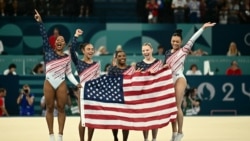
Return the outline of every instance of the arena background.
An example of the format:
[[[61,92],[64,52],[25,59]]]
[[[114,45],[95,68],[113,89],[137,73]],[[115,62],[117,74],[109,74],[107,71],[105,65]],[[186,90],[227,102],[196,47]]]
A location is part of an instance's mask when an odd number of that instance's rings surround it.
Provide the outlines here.
[[[214,27],[205,31],[195,43],[193,50],[201,48],[210,54],[207,56],[189,56],[186,61],[185,68],[185,72],[193,62],[198,65],[199,69],[204,72],[204,61],[209,61],[211,70],[216,74],[212,76],[206,74],[203,76],[187,76],[189,86],[198,88],[198,96],[202,99],[201,106],[201,111],[198,116],[191,117],[187,116],[184,119],[184,136],[183,140],[188,141],[250,141],[250,136],[248,135],[250,124],[250,80],[250,30],[249,23],[245,24],[230,24],[222,25],[218,24]],[[0,86],[7,89],[6,105],[11,117],[4,117],[0,118],[1,141],[31,140],[47,140],[48,136],[45,118],[41,117],[40,100],[43,94],[42,88],[44,76],[32,76],[30,73],[35,64],[43,60],[42,51],[42,40],[40,35],[38,26],[33,17],[33,9],[30,9],[30,15],[13,17],[13,16],[0,17],[0,39],[3,42],[5,51],[7,55],[0,55],[0,72],[4,71],[10,63],[16,63],[18,76],[7,76],[0,75]],[[110,63],[114,51],[117,45],[122,45],[123,49],[128,53],[128,62],[130,63],[142,59],[140,47],[145,42],[151,42],[156,52],[158,45],[163,45],[166,49],[170,49],[170,39],[172,34],[177,28],[181,28],[183,32],[184,43],[200,28],[202,24],[196,24],[186,23],[178,24],[173,22],[171,18],[162,20],[157,24],[149,24],[145,22],[145,15],[139,12],[139,18],[134,11],[138,5],[135,0],[94,0],[95,3],[93,16],[80,18],[72,17],[43,17],[48,34],[52,34],[53,28],[58,27],[69,43],[76,28],[80,28],[84,30],[84,35],[78,39],[79,43],[90,42],[97,48],[104,45],[110,53],[110,55],[93,58],[100,62],[103,70],[105,64]],[[19,108],[16,101],[20,88],[26,83],[30,84],[33,93],[35,93],[35,108],[36,112],[34,117],[19,117]],[[80,117],[68,116],[66,122],[64,136],[64,141],[78,140],[78,133],[77,128]],[[227,68],[233,60],[237,60],[243,72],[243,76],[225,76],[225,72]],[[110,130],[97,130],[94,135],[93,141],[101,141],[112,140],[112,134]],[[241,52],[242,56],[234,57],[227,57],[226,54],[231,41],[236,42],[238,48]],[[162,141],[169,140],[171,135],[171,127],[167,126],[159,130],[158,141]],[[129,136],[129,140],[143,140],[141,131],[132,131]],[[213,21],[213,15],[209,15],[208,21]],[[209,0],[207,3],[212,5],[215,0]],[[167,10],[164,16],[168,17],[169,10]],[[161,60],[164,56],[155,56]],[[57,124],[55,124],[55,133],[57,133]],[[121,132],[119,132],[119,137],[121,140]],[[171,0],[166,0],[167,4]]]

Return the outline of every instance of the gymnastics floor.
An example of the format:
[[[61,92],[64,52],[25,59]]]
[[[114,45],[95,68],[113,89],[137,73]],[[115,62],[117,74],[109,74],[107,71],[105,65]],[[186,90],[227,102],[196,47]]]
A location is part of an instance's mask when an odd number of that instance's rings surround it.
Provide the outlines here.
[[[182,141],[250,141],[250,116],[221,116],[207,117],[184,117],[184,137]],[[49,141],[48,136],[48,132],[46,122],[44,117],[2,117],[0,120],[0,133],[1,141]],[[78,129],[79,117],[67,117],[65,126],[64,133],[63,141],[79,141],[78,133]],[[92,141],[113,141],[112,130],[96,129]],[[158,134],[157,141],[169,141],[171,136],[171,124],[163,128],[159,129]],[[142,131],[130,131],[128,141],[144,141]],[[56,136],[58,132],[57,120],[55,117],[54,122],[54,130]],[[122,133],[120,129],[118,134],[119,138],[119,141],[122,141]],[[150,141],[151,141],[151,131],[149,137]],[[86,130],[85,133],[86,136]]]

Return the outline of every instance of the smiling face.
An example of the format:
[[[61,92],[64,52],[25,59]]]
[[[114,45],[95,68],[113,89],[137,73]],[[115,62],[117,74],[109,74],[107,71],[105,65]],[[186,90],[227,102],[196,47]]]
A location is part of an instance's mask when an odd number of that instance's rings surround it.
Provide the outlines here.
[[[176,50],[180,49],[182,42],[181,37],[177,36],[172,36],[171,40],[171,44],[173,49]]]
[[[58,51],[63,51],[64,48],[66,43],[65,42],[64,37],[62,36],[58,36],[55,42],[55,49]]]
[[[92,44],[87,44],[86,46],[82,48],[82,53],[84,54],[84,58],[85,56],[87,59],[91,59],[93,57],[94,53],[94,48]]]
[[[120,65],[126,65],[126,56],[125,52],[121,51],[119,51],[116,55],[117,64]]]
[[[152,58],[153,48],[149,45],[143,45],[142,48],[142,55],[143,55],[145,59],[150,60],[148,59]]]

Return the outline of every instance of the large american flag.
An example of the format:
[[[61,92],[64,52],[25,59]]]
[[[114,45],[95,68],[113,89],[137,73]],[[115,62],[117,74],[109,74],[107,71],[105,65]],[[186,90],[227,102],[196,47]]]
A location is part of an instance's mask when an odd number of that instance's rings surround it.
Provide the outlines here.
[[[117,129],[140,130],[145,130],[150,129],[161,128],[168,125],[172,121],[176,119],[177,110],[173,83],[171,70],[163,69],[155,73],[146,72],[146,73],[137,72],[132,75],[109,76],[105,75],[99,77],[99,78],[86,82],[82,89],[81,112],[81,118],[83,126],[102,129]]]

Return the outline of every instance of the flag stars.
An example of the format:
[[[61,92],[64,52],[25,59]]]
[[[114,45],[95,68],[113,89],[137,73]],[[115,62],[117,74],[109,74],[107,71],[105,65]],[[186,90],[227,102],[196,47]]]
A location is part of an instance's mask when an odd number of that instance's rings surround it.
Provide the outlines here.
[[[122,86],[121,81],[118,81],[118,79],[122,80],[122,77],[117,77],[101,76],[101,77],[90,81],[89,84],[87,81],[87,83],[85,91],[87,96],[84,98],[91,99],[98,101],[117,103],[123,102],[123,94],[120,93],[122,88],[119,88]]]

